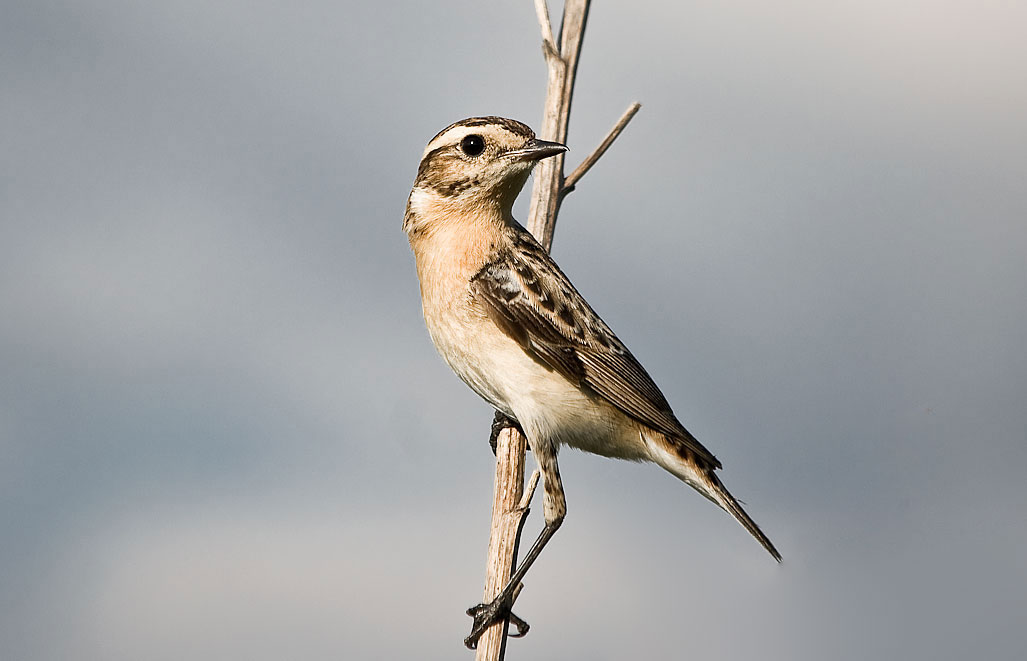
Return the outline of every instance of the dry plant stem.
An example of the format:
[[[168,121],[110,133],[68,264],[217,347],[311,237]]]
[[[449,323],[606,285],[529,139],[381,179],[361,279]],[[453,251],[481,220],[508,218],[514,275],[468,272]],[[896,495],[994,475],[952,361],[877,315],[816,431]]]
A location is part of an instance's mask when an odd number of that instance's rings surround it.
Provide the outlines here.
[[[591,168],[607,150],[624,129],[641,107],[640,103],[634,101],[625,112],[597,148],[569,175],[565,178],[560,192],[561,196],[565,196],[574,190],[577,183]]]
[[[566,0],[559,43],[553,43],[553,35],[545,0],[536,0],[535,4],[543,40],[543,48],[548,70],[547,93],[540,135],[542,139],[566,143],[574,81],[590,2],[586,0]],[[563,184],[564,154],[544,160],[536,167],[527,227],[545,248],[551,248],[556,219],[561,199],[560,191]]]
[[[537,469],[533,475],[527,492],[523,490],[526,440],[516,429],[508,428],[500,433],[497,442],[496,476],[486,581],[483,601],[488,604],[500,594],[514,573],[518,544],[530,501],[539,477]],[[566,143],[573,87],[590,0],[566,0],[559,42],[555,42],[546,0],[534,0],[548,72],[546,103],[540,135],[543,139]],[[527,227],[547,250],[551,248],[557,214],[563,197],[597,161],[617,137],[641,106],[636,103],[629,108],[600,145],[572,174],[566,189],[563,174],[563,154],[546,159],[536,167]],[[477,641],[475,661],[500,661],[504,659],[510,620],[505,618],[488,627]],[[522,587],[517,585],[514,598]]]
[[[526,440],[516,429],[507,428],[498,435],[496,453],[497,460],[490,536],[484,593],[484,602],[488,602],[501,592],[513,573],[520,533],[527,515],[527,504],[523,487],[524,480]],[[504,657],[509,621],[505,619],[490,626],[477,642],[476,661],[498,661]]]
[[[540,478],[540,472],[537,468],[533,473],[519,500],[514,501],[521,481],[501,479],[498,473],[494,492],[493,511],[493,526],[490,542],[485,593],[498,594],[505,586],[505,582],[513,571],[513,565],[516,560],[517,545],[528,511],[530,503]],[[519,472],[523,476],[525,454],[522,447],[520,454],[516,454],[518,444],[525,444],[525,438],[513,428],[503,431],[497,441],[497,456],[509,457],[509,461],[501,462],[497,461],[497,465],[504,465],[504,470]],[[483,634],[478,643],[478,658],[503,658],[510,623],[507,619],[499,626],[493,626]],[[524,586],[519,583],[513,596],[514,602]],[[489,656],[488,650],[498,651],[499,657]]]
[[[523,491],[526,439],[513,428],[500,433],[497,445],[496,476],[484,602],[488,603],[499,595],[512,575],[521,531],[527,507],[519,507]],[[540,27],[548,72],[547,94],[541,138],[565,142],[570,108],[571,93],[590,0],[567,0],[565,4],[560,44],[555,43],[545,0],[534,0]],[[527,228],[548,249],[551,245],[559,203],[563,174],[563,155],[545,160],[536,168]],[[475,661],[501,661],[505,656],[509,620],[505,619],[488,627],[477,642]]]

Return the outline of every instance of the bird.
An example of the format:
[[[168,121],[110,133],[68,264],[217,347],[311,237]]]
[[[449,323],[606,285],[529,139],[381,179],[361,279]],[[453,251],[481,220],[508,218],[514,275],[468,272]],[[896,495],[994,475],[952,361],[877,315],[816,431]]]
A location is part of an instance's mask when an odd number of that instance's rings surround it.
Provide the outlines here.
[[[541,244],[513,218],[512,207],[537,162],[568,151],[564,144],[539,139],[524,122],[487,115],[454,122],[434,136],[424,149],[402,221],[414,256],[426,326],[435,347],[452,370],[503,417],[522,430],[535,457],[543,482],[544,528],[496,599],[467,610],[475,619],[465,643],[473,648],[484,629],[495,621],[514,615],[510,612],[517,585],[564,520],[568,510],[557,459],[560,447],[567,446],[606,457],[658,464],[734,517],[780,563],[781,554],[715,474],[722,463],[679,422],[663,394],[645,369],[583,297]]]

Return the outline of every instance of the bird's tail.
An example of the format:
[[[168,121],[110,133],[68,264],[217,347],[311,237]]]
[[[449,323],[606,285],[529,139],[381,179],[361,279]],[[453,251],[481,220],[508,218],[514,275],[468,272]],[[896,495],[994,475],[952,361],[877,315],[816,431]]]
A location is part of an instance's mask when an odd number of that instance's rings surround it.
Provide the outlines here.
[[[662,434],[646,434],[646,439],[653,461],[689,485],[730,514],[768,551],[775,560],[781,563],[782,557],[773,544],[722,483],[715,473],[715,468],[683,444]]]

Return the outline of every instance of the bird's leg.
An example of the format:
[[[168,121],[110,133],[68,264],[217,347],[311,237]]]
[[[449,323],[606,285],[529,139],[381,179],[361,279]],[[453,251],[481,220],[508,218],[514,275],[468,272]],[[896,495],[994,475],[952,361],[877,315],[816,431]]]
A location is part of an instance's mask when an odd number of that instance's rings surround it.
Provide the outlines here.
[[[523,431],[517,421],[496,409],[494,419],[492,423],[489,443],[494,455],[497,453],[498,436],[504,429],[509,428],[515,429],[523,435]]]
[[[518,586],[535,560],[562,524],[566,514],[566,502],[556,458],[556,448],[550,443],[544,443],[537,448],[535,453],[544,482],[544,507],[546,523],[542,531],[521,562],[502,591],[489,604],[482,603],[468,609],[466,613],[474,618],[470,635],[463,641],[470,650],[475,648],[480,637],[489,626],[497,621],[508,617],[517,628],[517,633],[512,637],[521,637],[527,633],[529,626],[524,620],[512,614],[511,610]]]
[[[482,603],[468,609],[466,613],[474,618],[471,634],[463,641],[468,648],[475,649],[478,640],[488,627],[498,620],[508,617],[517,628],[517,633],[510,636],[521,637],[527,633],[529,626],[524,620],[516,616],[510,611],[515,590],[534,561],[562,523],[562,519],[552,523],[547,523],[507,584],[497,597],[487,604]]]

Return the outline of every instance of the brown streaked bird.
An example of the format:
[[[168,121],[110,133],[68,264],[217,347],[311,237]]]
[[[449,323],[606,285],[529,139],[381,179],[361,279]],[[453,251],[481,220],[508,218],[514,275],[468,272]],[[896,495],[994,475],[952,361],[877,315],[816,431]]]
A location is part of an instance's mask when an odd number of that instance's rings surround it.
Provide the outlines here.
[[[543,476],[544,529],[498,597],[469,611],[476,618],[466,645],[473,647],[486,626],[510,613],[514,589],[565,518],[566,503],[557,462],[557,452],[562,444],[607,457],[657,463],[729,513],[779,562],[782,556],[714,473],[722,464],[677,420],[667,401],[646,371],[584,299],[541,245],[512,217],[512,206],[537,161],[567,151],[564,145],[537,139],[528,125],[498,117],[478,117],[456,122],[433,137],[424,151],[408,201],[403,225],[414,253],[427,329],[441,356],[464,382],[523,431]]]

